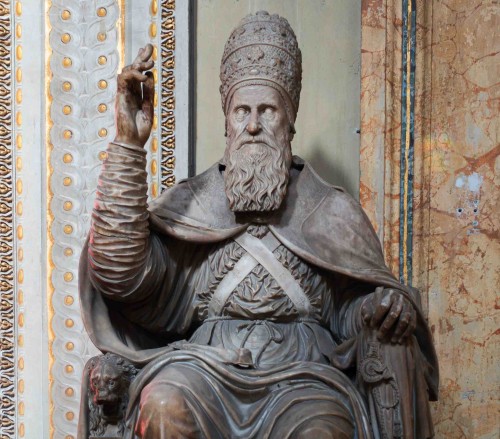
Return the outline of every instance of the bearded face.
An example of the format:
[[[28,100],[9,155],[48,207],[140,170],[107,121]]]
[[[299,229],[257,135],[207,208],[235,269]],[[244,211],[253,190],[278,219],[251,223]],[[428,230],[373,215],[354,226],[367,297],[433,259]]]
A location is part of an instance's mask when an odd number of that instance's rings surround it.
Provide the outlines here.
[[[281,96],[273,88],[266,86],[248,86],[235,91],[226,117],[228,135],[224,161],[226,167],[224,175],[226,193],[231,210],[238,212],[265,212],[279,209],[286,194],[292,157],[290,125]]]

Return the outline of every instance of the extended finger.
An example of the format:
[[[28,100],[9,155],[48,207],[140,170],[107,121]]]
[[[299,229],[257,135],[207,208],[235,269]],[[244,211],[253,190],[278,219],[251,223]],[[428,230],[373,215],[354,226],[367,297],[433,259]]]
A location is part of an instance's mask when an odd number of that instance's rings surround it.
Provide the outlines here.
[[[149,61],[141,63],[137,63],[130,65],[127,66],[123,68],[121,73],[122,75],[131,71],[137,71],[141,73],[148,70],[152,69],[154,66],[154,62],[153,60],[149,60]]]
[[[139,63],[143,62],[143,58],[142,57],[144,50],[144,48],[140,48],[136,57],[134,60],[131,65],[139,64]]]
[[[393,299],[393,295],[389,289],[389,293],[384,293],[384,289],[377,288],[374,294],[374,299],[372,302],[375,306],[370,326],[374,328],[378,328],[378,327],[386,315],[389,311],[392,305]]]
[[[153,53],[153,47],[151,44],[147,44],[144,48],[140,48],[138,52],[138,54],[134,61],[133,60],[132,66],[141,64],[146,62],[149,61]]]
[[[390,330],[394,325],[397,320],[398,320],[403,309],[403,296],[398,295],[392,305],[390,310],[387,314],[382,324],[379,329],[379,338],[385,337]]]

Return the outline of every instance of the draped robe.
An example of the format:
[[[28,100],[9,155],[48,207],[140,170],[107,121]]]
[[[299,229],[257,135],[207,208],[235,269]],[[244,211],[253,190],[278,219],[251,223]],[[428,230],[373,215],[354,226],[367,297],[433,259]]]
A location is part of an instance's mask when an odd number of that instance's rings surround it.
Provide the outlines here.
[[[280,428],[294,428],[276,425],[276,419],[267,419],[287,399],[273,400],[269,392],[281,384],[300,382],[331,391],[330,396],[348,407],[358,437],[379,437],[368,397],[355,372],[359,356],[366,354],[369,338],[361,329],[359,310],[360,301],[379,286],[398,288],[412,302],[417,312],[418,326],[408,345],[412,347],[396,367],[395,374],[402,384],[412,381],[411,394],[402,405],[403,430],[413,429],[406,437],[432,437],[427,401],[437,397],[438,374],[437,361],[428,327],[422,314],[417,292],[399,283],[385,265],[379,241],[369,221],[357,202],[341,190],[323,182],[305,162],[295,156],[287,194],[282,207],[265,221],[268,231],[278,242],[284,259],[294,257],[314,274],[316,285],[309,290],[315,305],[309,322],[293,314],[246,315],[241,304],[239,313],[225,311],[224,320],[210,314],[210,283],[215,275],[209,260],[221,249],[227,254],[230,245],[253,225],[229,209],[225,195],[222,168],[218,163],[201,175],[181,182],[146,208],[144,181],[144,153],[111,145],[100,180],[89,245],[83,250],[80,268],[80,293],[84,322],[92,341],[102,351],[118,354],[144,368],[131,387],[127,437],[134,437],[134,425],[138,418],[141,393],[147,385],[172,364],[185,363],[223,389],[236,388],[230,395],[218,392],[227,413],[235,401],[248,405],[245,395],[252,394],[257,398],[250,409],[262,415],[248,427],[250,414],[244,411],[234,416],[241,426],[226,425],[227,430],[217,430],[210,418],[214,413],[203,404],[203,393],[196,394],[195,403],[206,416],[200,415],[201,430],[219,437],[265,437]],[[286,337],[285,354],[280,357],[278,348],[256,359],[258,352],[240,344],[229,343],[228,338],[242,327],[254,331],[254,322],[272,332],[281,325],[278,337]],[[385,358],[392,360],[405,350],[388,348]],[[406,364],[412,364],[411,378],[407,378]],[[82,421],[79,434],[84,435],[87,427]]]

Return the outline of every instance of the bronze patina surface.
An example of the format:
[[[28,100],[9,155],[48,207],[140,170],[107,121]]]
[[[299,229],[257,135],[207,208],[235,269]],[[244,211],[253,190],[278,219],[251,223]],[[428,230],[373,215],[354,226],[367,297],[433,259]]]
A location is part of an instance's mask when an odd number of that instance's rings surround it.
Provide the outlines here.
[[[429,330],[421,311],[418,291],[400,284],[386,266],[377,236],[359,204],[345,192],[322,181],[307,163],[292,155],[291,145],[301,89],[302,61],[295,34],[285,19],[263,12],[245,17],[232,33],[225,47],[221,68],[221,97],[226,120],[226,149],[222,159],[202,175],[182,181],[148,206],[144,145],[150,134],[153,116],[152,47],[142,48],[135,62],[119,75],[116,110],[117,137],[110,145],[101,172],[88,243],[82,255],[80,270],[80,293],[85,325],[95,345],[103,352],[135,370],[126,399],[129,405],[115,428],[100,427],[101,438],[110,430],[127,438],[430,438],[433,433],[428,401],[437,397],[438,365]],[[84,396],[78,437],[90,437],[88,405],[101,401]],[[85,395],[99,393],[92,384],[100,369],[91,366],[84,382]]]

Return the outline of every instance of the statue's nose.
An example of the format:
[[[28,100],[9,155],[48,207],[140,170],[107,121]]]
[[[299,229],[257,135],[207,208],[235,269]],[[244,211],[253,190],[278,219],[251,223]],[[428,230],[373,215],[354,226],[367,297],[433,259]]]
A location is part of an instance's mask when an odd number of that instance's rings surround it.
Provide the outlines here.
[[[252,114],[251,118],[248,123],[246,129],[249,134],[254,135],[258,134],[261,130],[261,126],[257,116]]]

